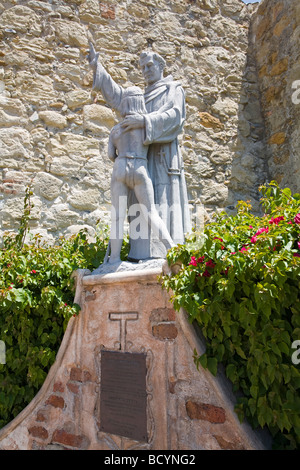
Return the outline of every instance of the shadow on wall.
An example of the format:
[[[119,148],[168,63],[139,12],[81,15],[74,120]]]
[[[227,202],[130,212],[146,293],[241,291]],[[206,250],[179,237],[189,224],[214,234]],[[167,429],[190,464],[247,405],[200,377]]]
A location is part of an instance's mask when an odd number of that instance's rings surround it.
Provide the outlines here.
[[[233,213],[237,200],[245,200],[245,193],[249,195],[249,200],[252,205],[254,212],[260,213],[259,201],[260,197],[259,186],[269,178],[268,171],[266,154],[265,125],[261,107],[261,96],[259,87],[258,76],[255,52],[255,37],[253,34],[253,25],[251,20],[248,37],[248,46],[245,67],[242,78],[240,95],[238,105],[238,128],[236,144],[234,150],[234,159],[232,163],[232,170],[230,183],[227,209],[229,213]]]
[[[299,192],[300,150],[300,54],[299,46],[300,34],[300,5],[299,0],[263,0],[252,19],[253,38],[255,35],[254,51],[258,74],[258,82],[260,89],[262,110],[265,122],[266,132],[266,157],[270,178],[277,181],[283,187],[290,187],[293,192]]]

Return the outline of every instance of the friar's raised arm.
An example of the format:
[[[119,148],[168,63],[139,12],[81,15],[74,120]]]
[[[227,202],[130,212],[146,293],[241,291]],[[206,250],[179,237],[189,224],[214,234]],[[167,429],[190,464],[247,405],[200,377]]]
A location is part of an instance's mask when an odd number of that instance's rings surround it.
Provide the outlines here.
[[[114,109],[119,111],[123,93],[124,89],[116,83],[105,69],[98,59],[99,55],[95,50],[91,42],[90,45],[90,49],[88,57],[89,63],[92,68],[94,73],[93,82],[93,89],[101,91],[102,94],[106,102]]]

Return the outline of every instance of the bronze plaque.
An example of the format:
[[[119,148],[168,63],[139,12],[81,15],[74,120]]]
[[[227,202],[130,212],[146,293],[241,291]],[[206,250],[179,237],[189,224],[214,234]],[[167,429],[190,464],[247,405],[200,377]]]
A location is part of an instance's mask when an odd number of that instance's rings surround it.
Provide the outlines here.
[[[100,399],[100,431],[118,435],[139,441],[147,442],[147,423],[146,408],[147,404],[146,381],[146,355],[141,353],[133,353],[101,350],[101,376]]]

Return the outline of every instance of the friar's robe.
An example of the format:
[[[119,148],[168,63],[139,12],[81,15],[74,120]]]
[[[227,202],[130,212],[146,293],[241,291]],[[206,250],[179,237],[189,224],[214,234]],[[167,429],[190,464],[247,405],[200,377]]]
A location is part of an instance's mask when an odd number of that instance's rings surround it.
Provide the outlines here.
[[[174,81],[172,77],[168,76],[146,88],[144,95],[147,112],[145,116],[145,135],[144,144],[149,145],[148,156],[148,170],[153,183],[155,203],[157,208],[169,231],[171,237],[176,244],[184,242],[184,235],[190,231],[190,218],[185,178],[183,165],[183,161],[178,142],[178,136],[182,130],[185,118],[185,98],[183,89],[180,84]],[[142,216],[138,215],[138,221],[145,226],[141,230],[142,238],[131,237],[129,259],[140,259],[164,257],[166,252],[165,248],[162,243],[151,234],[146,221],[142,221]],[[124,90],[121,86],[117,85],[99,62],[94,77],[94,88],[101,91],[106,102],[113,108],[119,111]],[[130,199],[129,206],[137,202],[132,192]],[[136,228],[135,216],[129,218],[131,224]]]

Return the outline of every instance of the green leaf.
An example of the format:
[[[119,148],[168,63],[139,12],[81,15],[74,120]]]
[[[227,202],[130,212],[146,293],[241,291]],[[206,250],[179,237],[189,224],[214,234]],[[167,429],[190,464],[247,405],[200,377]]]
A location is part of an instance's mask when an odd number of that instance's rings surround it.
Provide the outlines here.
[[[217,370],[218,362],[216,358],[208,358],[207,361],[207,367],[210,372],[215,376],[217,375]]]
[[[226,374],[229,379],[234,383],[236,381],[237,377],[237,370],[235,365],[233,364],[228,364],[226,368]]]

